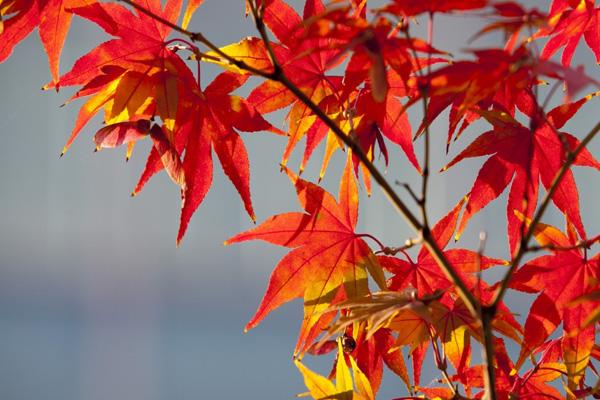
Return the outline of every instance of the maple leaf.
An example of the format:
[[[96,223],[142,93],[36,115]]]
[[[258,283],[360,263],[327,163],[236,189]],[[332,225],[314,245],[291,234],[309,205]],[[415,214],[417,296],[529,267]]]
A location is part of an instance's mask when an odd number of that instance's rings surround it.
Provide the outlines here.
[[[335,385],[327,378],[312,371],[299,361],[295,359],[295,364],[303,376],[306,387],[309,389],[309,393],[314,400],[325,399],[352,400],[374,400],[374,395],[368,379],[360,369],[353,358],[349,357],[350,364],[352,371],[351,375],[342,346],[341,341],[338,340],[338,354],[335,371]]]
[[[364,324],[353,324],[347,327],[345,333],[336,340],[322,340],[314,344],[308,351],[311,355],[322,355],[330,352],[337,348],[337,341],[341,339],[347,363],[351,356],[368,379],[374,394],[378,392],[382,379],[384,364],[394,373],[400,377],[409,389],[410,383],[402,352],[396,347],[396,340],[389,329],[383,328],[376,329],[371,335],[371,328],[367,329],[368,325]],[[335,372],[335,363],[330,376],[330,379]]]
[[[150,153],[146,168],[133,194],[137,193],[153,174],[164,168],[175,183],[186,189],[185,178],[180,157],[186,145],[187,135],[182,126],[182,116],[186,115],[194,96],[199,96],[200,90],[193,74],[176,53],[177,49],[168,47],[167,35],[171,29],[139,11],[133,12],[124,7],[114,4],[96,4],[72,9],[74,13],[92,21],[117,38],[103,43],[76,61],[72,69],[61,77],[58,82],[52,82],[45,88],[84,85],[68,102],[84,96],[91,96],[81,107],[74,127],[61,155],[65,153],[81,131],[94,115],[103,109],[105,123],[119,128],[112,132],[100,130],[96,137],[96,143],[101,147],[113,147],[124,142],[128,142],[127,159],[131,155],[134,145],[138,138],[118,139],[117,131],[135,133],[135,129],[126,129],[127,123],[153,119],[157,115],[162,121],[162,129],[151,136],[154,145]],[[180,0],[167,1],[163,10],[159,1],[146,2],[148,9],[168,21],[176,21],[181,5]]]
[[[405,107],[411,106],[427,95],[428,108],[421,124],[416,133],[418,137],[446,108],[450,107],[447,151],[458,126],[463,121],[456,138],[473,122],[489,111],[504,112],[514,117],[517,104],[523,101],[523,97],[531,98],[531,88],[540,83],[542,77],[562,81],[566,88],[566,101],[570,102],[572,96],[588,85],[600,86],[600,84],[586,75],[582,69],[575,70],[560,65],[548,60],[541,60],[523,44],[515,50],[501,49],[487,49],[472,51],[477,60],[461,60],[410,81],[411,98]],[[538,112],[537,108],[532,110]]]
[[[246,330],[253,328],[269,313],[284,303],[299,297],[304,297],[304,317],[295,353],[306,351],[310,344],[305,342],[310,335],[311,328],[318,322],[321,313],[329,307],[332,300],[341,287],[349,299],[360,297],[368,293],[367,278],[368,270],[380,287],[385,287],[384,275],[375,256],[359,234],[354,232],[358,216],[358,188],[352,172],[351,163],[349,159],[340,182],[339,201],[320,187],[299,178],[290,171],[286,170],[292,182],[295,186],[299,201],[305,213],[294,212],[273,216],[254,229],[239,234],[224,242],[228,244],[251,240],[261,240],[293,249],[278,263],[272,274],[264,297],[255,314],[246,326]]]
[[[340,57],[351,49],[352,53],[345,71],[344,78],[345,91],[353,90],[368,79],[371,87],[371,94],[376,102],[381,103],[385,98],[388,88],[388,83],[386,79],[386,70],[388,66],[396,72],[406,84],[411,73],[418,69],[423,68],[426,61],[415,58],[420,53],[424,53],[430,56],[434,54],[448,54],[433,47],[421,39],[407,37],[403,38],[397,37],[402,30],[393,26],[389,20],[381,16],[377,17],[373,22],[368,22],[365,15],[364,2],[359,5],[352,4],[339,8],[329,8],[303,22],[301,36],[303,40],[321,40],[329,38],[325,48],[314,47],[311,51],[316,52],[326,50],[336,49]]]
[[[231,181],[240,195],[249,216],[254,222],[255,218],[250,195],[250,178],[248,154],[244,144],[237,131],[251,132],[271,130],[276,133],[280,132],[269,123],[244,99],[231,93],[245,83],[248,77],[227,71],[217,76],[193,103],[193,108],[186,112],[187,119],[183,116],[187,138],[186,154],[183,164],[186,174],[186,187],[183,193],[181,218],[177,240],[178,244],[184,235],[191,217],[202,201],[211,185],[212,174],[211,145],[218,158],[225,173]]]
[[[174,122],[177,112],[184,102],[179,100],[180,91],[193,91],[196,86],[193,74],[165,40],[171,29],[140,12],[134,14],[124,7],[114,4],[97,4],[73,9],[73,12],[96,23],[108,33],[119,38],[104,42],[76,61],[72,69],[61,77],[56,83],[49,83],[45,88],[83,85],[82,89],[73,96],[69,101],[80,97],[92,95],[81,108],[73,130],[62,152],[66,152],[81,130],[98,111],[105,108],[105,123],[115,123],[129,121],[135,119],[149,119],[157,113],[171,132],[175,129]],[[163,11],[159,2],[154,1],[148,4],[149,9],[169,21],[176,21],[182,0],[171,0],[166,3]]]
[[[182,241],[192,216],[202,202],[211,187],[213,170],[212,151],[216,154],[224,171],[237,190],[251,219],[256,220],[250,196],[250,184],[249,161],[247,151],[238,131],[252,132],[266,130],[278,131],[269,123],[244,99],[231,93],[245,83],[248,77],[227,71],[217,76],[203,91],[187,93],[193,97],[186,100],[180,98],[180,103],[188,105],[177,112],[176,125],[173,136],[174,146],[179,154],[186,153],[182,163],[185,176],[185,185],[182,185],[182,206],[180,222],[177,238],[177,245]],[[166,167],[158,152],[152,150],[149,155],[147,164],[132,195],[138,194],[152,176]]]
[[[419,296],[431,295],[437,291],[445,291],[452,287],[453,283],[448,280],[429,251],[423,246],[419,251],[416,261],[400,259],[396,257],[382,256],[378,257],[382,267],[393,274],[388,283],[388,287],[392,290],[400,291],[410,287],[416,289]],[[442,253],[452,265],[463,281],[473,288],[478,283],[474,274],[480,270],[484,270],[496,265],[505,265],[506,261],[482,256],[473,251],[462,249],[447,249]],[[455,230],[464,200],[461,200],[449,213],[438,221],[431,230],[432,236],[440,248],[444,249],[451,239]]]
[[[473,36],[473,40],[485,34],[499,30],[503,31],[508,38],[505,46],[505,50],[512,51],[517,45],[520,34],[525,28],[539,28],[545,26],[547,22],[547,15],[541,12],[536,9],[526,10],[519,4],[515,2],[503,2],[492,4],[494,11],[489,15],[493,17],[501,17],[500,19],[489,24],[484,27]]]
[[[597,61],[600,62],[600,22],[599,18],[600,12],[600,7],[594,8],[594,0],[584,0],[575,2],[564,0],[553,0],[550,9],[548,21],[550,27],[544,27],[533,36],[537,38],[550,36],[541,53],[541,59],[548,59],[551,57],[563,47],[562,60],[563,65],[567,66],[571,64],[572,58],[578,45],[583,37],[589,48],[593,51]]]
[[[521,365],[528,355],[542,344],[562,322],[563,326],[562,353],[569,381],[569,387],[572,391],[583,378],[595,340],[594,326],[585,326],[587,317],[595,310],[595,305],[592,301],[572,302],[590,291],[592,287],[600,278],[600,255],[589,258],[586,252],[577,246],[577,237],[572,226],[569,236],[552,226],[540,223],[534,227],[534,237],[543,246],[550,244],[556,247],[552,254],[539,257],[529,261],[519,268],[510,281],[510,287],[520,291],[539,294],[530,309],[525,325],[523,344],[517,366]],[[529,225],[530,221],[516,211],[517,217]],[[570,248],[564,251],[561,247]]]
[[[19,0],[7,1],[3,0],[0,4],[0,63],[9,57],[16,45],[26,37],[37,27],[39,28],[39,35],[47,55],[53,83],[57,81],[59,76],[59,63],[60,57],[72,19],[70,9],[86,5],[93,6],[95,0]],[[5,22],[3,15],[11,15]]]
[[[280,44],[273,43],[274,52],[286,76],[315,103],[319,104],[327,96],[336,95],[341,88],[342,76],[326,75],[326,72],[343,61],[334,49],[327,49],[332,38],[299,40],[301,32],[296,29],[304,21],[323,11],[325,7],[321,0],[306,0],[302,19],[293,8],[281,0],[270,0],[264,2],[264,22],[279,40]],[[289,123],[288,130],[288,142],[283,154],[281,163],[286,166],[289,156],[298,142],[313,125],[324,125],[305,104],[300,101],[283,85],[274,81],[265,81],[256,87],[248,96],[248,100],[262,113],[269,113],[278,109],[291,106],[287,117]],[[314,47],[323,49],[317,52],[312,51]]]
[[[580,142],[569,133],[557,131],[592,95],[571,104],[559,106],[547,113],[547,119],[540,121],[537,108],[532,115],[532,129],[523,126],[507,113],[502,113],[502,119],[487,118],[494,126],[493,130],[483,133],[450,162],[443,170],[466,158],[491,155],[483,165],[467,197],[466,207],[457,231],[457,238],[462,233],[471,217],[500,195],[509,184],[511,185],[507,208],[508,232],[510,250],[513,255],[521,235],[522,225],[513,212],[515,208],[531,219],[537,203],[540,179],[543,186],[547,189],[565,161],[567,151],[572,151]],[[573,223],[581,236],[585,238],[585,232],[580,215],[577,187],[572,173],[569,169],[561,181],[552,199],[554,203]],[[600,170],[600,165],[588,151],[584,150],[575,160],[574,165],[592,167]],[[527,199],[525,211],[522,199]]]
[[[520,398],[539,396],[545,398],[561,399],[563,397],[557,389],[548,383],[555,380],[565,373],[566,369],[564,364],[558,362],[558,356],[556,349],[560,346],[560,342],[556,341],[549,343],[540,351],[541,357],[532,368],[522,374],[518,374],[508,354],[503,339],[494,338],[495,378],[497,395],[503,399],[509,399],[516,395]],[[483,380],[485,365],[475,365],[465,370],[462,374],[453,376],[453,380],[462,382],[468,390],[469,395],[474,389],[486,387]],[[474,397],[482,398],[485,391],[481,391]]]
[[[437,12],[446,13],[456,11],[464,11],[478,9],[485,7],[488,3],[487,0],[432,0],[428,1],[412,0],[393,0],[392,4],[384,7],[385,11],[397,14],[397,15],[406,17],[413,16],[424,13],[428,13],[432,14]]]

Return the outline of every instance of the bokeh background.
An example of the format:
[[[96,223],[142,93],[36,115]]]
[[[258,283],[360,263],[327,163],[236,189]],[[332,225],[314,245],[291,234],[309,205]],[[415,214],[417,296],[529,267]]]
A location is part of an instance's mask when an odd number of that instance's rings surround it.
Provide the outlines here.
[[[179,192],[164,173],[154,178],[137,198],[128,197],[144,165],[148,144],[137,147],[132,159],[126,165],[123,149],[93,153],[91,137],[102,121],[94,119],[62,160],[57,157],[71,130],[80,102],[59,108],[71,92],[40,92],[40,87],[49,80],[46,60],[36,32],[18,46],[11,59],[0,66],[0,399],[13,400],[94,400],[231,399],[236,398],[287,399],[304,390],[301,379],[290,359],[301,317],[301,301],[290,303],[270,315],[258,328],[244,335],[242,329],[257,307],[273,267],[286,250],[255,242],[223,248],[223,240],[252,226],[232,185],[216,165],[213,188],[194,217],[180,249],[175,247],[180,205]],[[244,134],[251,162],[251,189],[259,222],[270,215],[298,209],[292,187],[277,167],[286,139],[263,133]],[[255,33],[251,22],[243,18],[243,1],[207,0],[194,18],[191,26],[223,45]],[[412,235],[400,216],[396,215],[376,187],[371,199],[362,194],[360,229],[373,234],[389,245],[398,245]],[[431,179],[430,211],[435,220],[445,214],[469,189],[482,159],[464,163]],[[480,230],[488,232],[487,254],[506,258],[505,202],[500,199],[474,218],[459,245],[475,246]],[[443,17],[437,22],[434,45],[460,55],[466,40],[484,21],[459,17]],[[62,56],[62,71],[66,71],[78,57],[105,39],[104,33],[76,17]],[[588,231],[597,232],[600,219],[596,202],[600,195],[597,174],[580,169],[576,174],[581,190],[582,211]],[[433,171],[438,170],[483,128],[475,126],[445,155],[442,147],[446,132],[444,115],[432,130],[434,138]],[[418,177],[395,148],[387,174],[389,179],[417,183]],[[597,121],[596,103],[591,103],[567,129],[580,138]],[[335,193],[344,156],[338,153],[323,183]],[[393,398],[405,393],[400,381],[386,376],[380,398]],[[596,76],[597,68],[588,49],[580,49],[574,64],[585,63]],[[326,374],[332,360],[307,358],[308,366]],[[475,47],[500,46],[502,37],[491,35],[474,43]],[[304,175],[315,180],[320,162],[320,148]],[[529,300],[515,294],[513,302],[524,313]],[[561,217],[553,210],[544,221],[562,226]],[[218,70],[206,66],[202,75],[207,83]],[[269,119],[282,126],[285,114],[273,113]],[[437,377],[434,370],[424,372],[423,384]],[[597,140],[590,148],[598,156],[600,147]],[[298,153],[288,165],[298,166]],[[543,0],[526,4],[545,7]]]

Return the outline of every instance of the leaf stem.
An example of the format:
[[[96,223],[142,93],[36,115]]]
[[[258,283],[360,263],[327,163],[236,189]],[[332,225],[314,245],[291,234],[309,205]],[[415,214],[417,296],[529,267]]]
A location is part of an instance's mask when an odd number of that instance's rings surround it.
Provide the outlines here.
[[[574,245],[570,246],[557,246],[552,244],[529,246],[527,246],[527,252],[534,252],[544,250],[548,250],[557,252],[566,251],[570,251],[574,250],[590,248],[594,244],[600,242],[600,234],[590,239],[580,241]]]
[[[370,234],[366,233],[356,234],[357,237],[363,237],[368,238],[372,240],[379,245],[380,248],[382,252],[385,252],[385,250],[387,247],[378,239],[374,236]]]
[[[418,196],[415,193],[409,184],[405,182],[401,182],[397,180],[396,179],[395,184],[404,187],[411,197],[415,202],[415,203],[419,204],[420,200]]]
[[[433,332],[433,328],[428,324],[428,328],[430,339],[431,344],[434,351],[434,361],[437,369],[441,372],[445,382],[449,388],[452,393],[454,399],[460,399],[464,398],[459,394],[457,387],[453,383],[448,373],[447,368],[447,362],[445,356],[446,355],[442,356],[443,352],[441,352],[437,341],[437,335]]]

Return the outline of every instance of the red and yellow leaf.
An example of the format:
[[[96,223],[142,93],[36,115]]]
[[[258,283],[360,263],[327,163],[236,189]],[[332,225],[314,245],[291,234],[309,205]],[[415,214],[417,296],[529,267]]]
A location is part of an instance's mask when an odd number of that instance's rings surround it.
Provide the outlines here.
[[[310,344],[304,341],[324,310],[328,308],[337,291],[343,286],[346,294],[349,299],[360,297],[368,293],[367,272],[371,273],[378,284],[384,287],[383,274],[376,258],[358,233],[354,233],[358,215],[358,189],[350,163],[347,163],[340,185],[339,201],[320,187],[299,178],[288,170],[288,175],[295,186],[299,201],[305,213],[290,213],[273,216],[254,229],[241,233],[226,241],[227,244],[251,240],[261,240],[293,249],[280,261],[273,272],[265,295],[255,315],[246,325],[246,329],[252,329],[269,313],[284,303],[299,297],[304,297],[304,319],[296,352],[304,352]]]

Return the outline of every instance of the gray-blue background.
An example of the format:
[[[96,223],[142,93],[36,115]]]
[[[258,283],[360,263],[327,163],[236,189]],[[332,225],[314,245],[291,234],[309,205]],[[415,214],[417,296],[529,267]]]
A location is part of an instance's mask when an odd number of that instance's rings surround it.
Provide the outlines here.
[[[216,165],[213,188],[194,217],[181,248],[174,247],[180,207],[178,190],[164,174],[154,178],[135,200],[128,197],[144,164],[147,145],[137,148],[131,161],[125,165],[123,150],[103,151],[94,155],[91,137],[101,122],[94,119],[62,160],[57,157],[69,134],[80,102],[58,109],[69,93],[41,93],[40,88],[49,78],[45,57],[36,32],[21,44],[10,59],[0,67],[0,398],[10,400],[85,400],[230,399],[240,397],[284,400],[305,389],[290,358],[301,316],[301,302],[294,302],[273,313],[256,329],[244,335],[241,330],[259,302],[273,267],[286,250],[258,242],[223,248],[223,239],[252,226],[233,188]],[[285,139],[260,133],[244,134],[252,165],[252,194],[259,222],[271,214],[298,209],[291,186],[277,169]],[[251,22],[242,18],[243,2],[207,0],[194,18],[192,28],[201,30],[219,44],[227,44],[253,33]],[[373,197],[361,205],[360,229],[374,234],[390,245],[399,245],[411,234],[375,187]],[[432,178],[431,214],[437,220],[469,189],[481,161],[476,159]],[[473,220],[460,243],[466,246],[475,244],[479,230],[489,233],[488,254],[506,258],[504,201],[497,201]],[[105,38],[102,32],[76,18],[63,53],[61,71],[66,71],[79,56]],[[436,28],[435,45],[457,52],[479,23],[462,17],[444,19]],[[600,217],[593,200],[599,196],[597,175],[588,170],[577,174],[582,190],[582,208],[588,230],[596,233]],[[416,175],[395,148],[388,179],[417,182]],[[569,129],[580,138],[597,120],[592,102]],[[432,129],[438,145],[433,154],[435,171],[449,160],[441,149],[446,133],[443,122]],[[335,193],[343,156],[338,153],[323,184]],[[381,398],[389,398],[405,393],[398,379],[386,379]],[[318,151],[305,174],[308,179],[316,177],[322,151]],[[576,62],[596,67],[588,49],[580,50]],[[452,156],[479,132],[472,130],[451,151]],[[330,359],[316,363],[307,358],[309,365],[325,373]],[[499,37],[489,36],[479,47],[499,44]],[[545,220],[562,226],[560,217],[555,213]],[[272,114],[272,121],[281,124],[285,114]],[[205,68],[205,77],[214,76],[214,68]],[[424,384],[436,375],[425,372]],[[591,147],[598,154],[598,142]],[[298,156],[289,165],[297,166]]]

